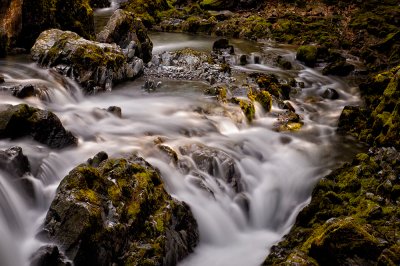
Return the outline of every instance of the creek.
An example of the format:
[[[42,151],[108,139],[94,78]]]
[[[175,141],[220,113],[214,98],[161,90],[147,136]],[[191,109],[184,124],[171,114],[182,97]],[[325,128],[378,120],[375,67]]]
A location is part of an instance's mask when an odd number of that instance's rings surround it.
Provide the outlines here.
[[[79,147],[61,150],[52,150],[29,139],[0,139],[0,150],[20,145],[30,161],[32,174],[24,176],[34,183],[35,200],[28,197],[21,186],[0,169],[0,231],[2,238],[0,245],[0,265],[7,266],[29,265],[29,256],[42,244],[35,236],[40,228],[60,181],[74,167],[101,151],[106,151],[111,157],[135,152],[159,169],[167,190],[171,195],[189,204],[199,225],[200,242],[194,253],[179,264],[183,266],[211,265],[226,266],[259,265],[268,253],[268,249],[290,230],[298,213],[308,202],[314,184],[331,169],[354,155],[358,148],[355,144],[344,139],[336,134],[337,120],[344,106],[358,104],[360,100],[357,88],[350,82],[336,77],[324,76],[317,70],[300,65],[294,70],[283,70],[264,60],[260,62],[251,61],[243,67],[238,64],[233,67],[236,73],[259,72],[272,73],[283,79],[294,78],[305,85],[290,101],[305,123],[299,132],[276,132],[273,128],[277,116],[263,112],[261,106],[256,105],[256,119],[250,124],[246,122],[239,107],[218,102],[202,93],[209,85],[203,82],[162,80],[162,86],[151,93],[142,89],[144,78],[117,85],[111,92],[88,96],[83,94],[76,83],[49,70],[40,68],[23,55],[0,60],[0,74],[4,75],[6,82],[31,83],[42,85],[44,98],[19,99],[0,93],[0,104],[13,104],[24,103],[54,112],[61,120],[66,128],[79,138]],[[203,170],[188,156],[179,153],[180,148],[196,144],[218,151],[233,159],[242,188],[239,192],[226,183],[221,176],[224,162],[217,157],[213,160],[212,174]],[[150,37],[154,44],[154,54],[188,47],[210,51],[214,37],[166,33],[152,33]],[[281,55],[295,64],[295,54],[293,49],[270,43],[257,43],[238,40],[231,40],[238,54],[245,53],[251,58],[262,54]],[[156,152],[154,142],[161,139],[187,161],[188,172],[181,171],[165,157]],[[340,99],[330,100],[320,97],[327,87],[338,91]],[[122,119],[104,111],[110,106],[117,106],[122,108]],[[275,105],[272,112],[280,112]]]

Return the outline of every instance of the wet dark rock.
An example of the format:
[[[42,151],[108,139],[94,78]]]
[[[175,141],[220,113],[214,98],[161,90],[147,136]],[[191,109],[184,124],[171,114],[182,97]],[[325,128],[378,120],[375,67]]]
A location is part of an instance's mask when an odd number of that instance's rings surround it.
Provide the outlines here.
[[[112,44],[101,43],[85,40],[75,33],[52,29],[41,33],[31,51],[32,58],[41,65],[47,67],[52,67],[61,73],[74,79],[84,87],[89,94],[101,88],[103,90],[111,90],[113,84],[128,80],[133,80],[142,74],[144,67],[142,59],[136,57],[128,60],[119,46]]]
[[[30,266],[72,266],[72,263],[66,259],[64,255],[60,252],[57,246],[53,245],[47,245],[40,248],[31,256],[30,261]]]
[[[162,83],[161,82],[161,81],[156,82],[156,81],[151,79],[147,79],[142,87],[145,90],[149,92],[154,91],[160,87]]]
[[[399,186],[400,164],[400,154],[395,148],[371,148],[368,154],[364,153],[358,154],[351,163],[347,163],[319,181],[312,193],[312,201],[299,214],[293,227],[280,243],[271,248],[271,252],[265,261],[263,265],[274,265],[300,263],[293,258],[301,257],[302,265],[396,265],[400,263],[399,248],[398,241],[400,237],[398,230],[398,196],[393,197],[392,189],[382,189],[388,182],[388,177],[393,176],[390,180],[393,187]]]
[[[12,85],[0,86],[0,91],[8,93],[18,98],[22,99],[38,95],[38,91],[35,85],[29,84],[24,85],[20,84],[16,85]]]
[[[0,74],[0,84],[5,82],[5,80],[4,76]]]
[[[58,117],[52,112],[31,107],[25,104],[13,105],[0,105],[0,138],[9,138],[14,139],[26,136],[30,136],[35,140],[52,148],[58,149],[67,147],[77,145],[77,138],[72,135],[69,131],[66,131]]]
[[[156,170],[142,158],[134,157],[115,159],[111,158],[105,159],[104,153],[101,160],[92,159],[100,164],[82,164],[72,170],[62,181],[57,190],[56,196],[45,219],[44,230],[49,240],[58,245],[75,265],[119,265],[129,263],[133,265],[174,265],[191,252],[198,241],[198,228],[189,208],[185,203],[177,201],[167,194],[163,187],[162,181]]]
[[[21,177],[26,173],[30,171],[30,165],[27,157],[23,154],[22,149],[23,148],[19,147],[16,146],[11,148],[4,151],[0,150],[0,168],[6,171],[15,176],[20,177]]]
[[[276,60],[276,63],[282,68],[286,70],[289,70],[293,68],[292,63],[283,57],[282,56],[278,56]]]
[[[213,43],[213,47],[212,48],[214,52],[221,54],[223,53],[234,54],[234,48],[233,46],[229,44],[229,40],[224,38],[220,39],[219,39]]]
[[[324,75],[329,75],[346,76],[350,74],[355,69],[354,65],[350,64],[345,61],[340,61],[336,62],[330,63],[322,70],[322,72]]]
[[[115,106],[111,106],[107,108],[107,111],[112,114],[116,116],[117,117],[122,118],[122,111],[120,107]]]
[[[327,89],[326,89],[322,95],[322,97],[327,99],[334,100],[339,99],[339,94],[335,89],[329,88]]]
[[[147,30],[140,19],[136,18],[134,14],[120,9],[117,9],[114,13],[103,30],[97,34],[97,41],[103,43],[115,43],[123,49],[124,53],[129,60],[136,56],[142,59],[146,63],[150,61],[152,57],[152,53],[153,45],[147,33]]]
[[[239,64],[242,65],[246,65],[248,62],[247,57],[248,56],[244,54],[240,56],[239,59]]]
[[[233,188],[236,192],[240,192],[244,189],[243,185],[241,181],[241,176],[239,171],[236,165],[235,160],[223,151],[215,148],[194,144],[186,146],[179,147],[179,150],[182,155],[186,155],[191,157],[196,165],[197,169],[205,172],[215,177],[223,180]]]

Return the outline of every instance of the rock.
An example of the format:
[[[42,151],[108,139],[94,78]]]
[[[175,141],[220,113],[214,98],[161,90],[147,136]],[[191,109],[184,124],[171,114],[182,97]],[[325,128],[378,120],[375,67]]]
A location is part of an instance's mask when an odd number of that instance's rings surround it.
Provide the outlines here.
[[[312,67],[316,64],[318,56],[318,50],[316,46],[313,46],[309,45],[307,46],[300,46],[297,51],[296,55],[296,59],[302,62],[307,66]]]
[[[247,57],[248,56],[244,54],[240,56],[239,59],[239,64],[243,66],[247,64],[248,62]]]
[[[327,99],[334,100],[339,99],[339,94],[335,89],[329,88],[327,89],[326,89],[322,95],[322,97]]]
[[[97,34],[96,38],[98,42],[107,43],[115,43],[124,49],[127,49],[127,53],[132,50],[133,55],[138,57],[142,59],[146,63],[150,61],[152,57],[152,51],[153,45],[148,35],[147,34],[147,30],[143,24],[140,19],[136,18],[134,14],[120,9],[117,9],[111,17],[104,29],[101,32]],[[134,56],[126,56],[129,58]]]
[[[4,151],[0,150],[0,168],[7,171],[8,172],[13,175],[19,177],[21,177],[26,173],[30,171],[30,167],[28,159],[22,152],[22,148],[16,146],[11,148]]]
[[[355,69],[354,65],[350,64],[345,61],[337,61],[339,62],[334,62],[327,65],[322,71],[323,74],[325,75],[329,75],[346,76],[350,74]]]
[[[6,92],[18,98],[22,99],[38,95],[38,91],[35,85],[29,84],[21,85],[23,84],[17,84],[19,85],[14,85],[0,86],[0,91]]]
[[[228,91],[226,87],[218,85],[214,85],[214,86],[209,87],[203,92],[207,95],[208,95],[216,97],[218,101],[222,102],[226,102],[227,101],[227,97]]]
[[[116,116],[117,117],[122,118],[122,111],[120,107],[115,106],[111,106],[107,108],[107,111],[112,114]]]
[[[31,50],[31,57],[42,66],[55,68],[59,72],[74,79],[79,83],[90,93],[94,91],[98,86],[104,90],[111,90],[113,84],[127,80],[134,79],[142,74],[144,67],[142,59],[136,57],[129,61],[127,59],[120,48],[114,44],[108,44],[95,42],[84,39],[75,33],[67,31],[66,32],[55,29],[42,32]]]
[[[30,164],[27,157],[23,153],[21,147],[16,146],[5,150],[0,150],[0,169],[5,171],[11,175],[13,182],[23,189],[26,195],[31,199],[35,199],[35,190],[32,181],[26,178],[25,174],[29,173],[31,169],[30,168]]]
[[[44,227],[48,239],[58,245],[73,262],[75,266],[86,265],[174,265],[191,252],[198,241],[198,229],[189,207],[184,203],[172,198],[164,190],[161,178],[155,169],[140,157],[130,157],[115,159],[104,159],[98,166],[82,164],[75,168],[63,179],[58,188],[54,199],[46,216]]]
[[[216,148],[195,144],[191,144],[193,145],[183,146],[178,149],[182,155],[186,155],[191,157],[196,166],[197,170],[203,171],[215,177],[223,180],[229,185],[237,192],[243,191],[244,187],[243,183],[241,181],[241,175],[236,165],[235,160],[223,151]]]
[[[47,245],[40,248],[31,256],[30,260],[30,266],[72,266],[72,263],[66,260],[65,256],[60,252],[57,246],[53,245]]]
[[[230,54],[234,54],[234,48],[233,46],[229,44],[229,40],[225,38],[221,38],[223,39],[219,39],[213,43],[213,47],[212,48],[214,52],[221,54],[225,52],[226,53]]]
[[[233,8],[237,5],[237,1],[221,0],[202,0],[200,3],[201,8],[208,10],[228,10]]]
[[[5,80],[4,76],[0,74],[0,84],[5,82]]]
[[[47,145],[51,148],[58,149],[77,145],[77,138],[72,135],[69,131],[66,131],[58,117],[52,112],[39,109],[23,104],[13,106],[11,105],[0,105],[0,138],[10,138],[14,139],[26,136],[31,136],[34,140]]]
[[[262,265],[286,265],[292,259],[292,255],[300,251],[303,259],[302,265],[396,265],[400,263],[398,240],[400,239],[400,233],[398,229],[398,197],[393,197],[390,191],[380,188],[386,184],[388,176],[398,177],[400,173],[400,154],[395,148],[371,148],[368,154],[362,153],[357,155],[351,163],[347,163],[320,180],[312,192],[311,203],[300,212],[293,227],[280,243],[271,248],[271,252]],[[398,185],[400,181],[398,178],[393,178],[394,186]],[[382,237],[388,234],[392,235],[390,238]]]
[[[276,60],[276,63],[282,68],[286,70],[289,70],[293,68],[292,63],[288,61],[288,60],[281,56],[278,56]]]

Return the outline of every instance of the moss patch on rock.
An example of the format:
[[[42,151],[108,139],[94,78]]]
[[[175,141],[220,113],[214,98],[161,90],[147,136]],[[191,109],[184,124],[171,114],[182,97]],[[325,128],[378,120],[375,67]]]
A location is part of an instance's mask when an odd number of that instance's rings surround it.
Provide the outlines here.
[[[55,198],[47,215],[44,227],[50,240],[60,245],[69,259],[73,260],[75,265],[110,265],[114,263],[120,265],[172,265],[192,251],[198,240],[197,225],[187,205],[172,198],[166,192],[158,172],[144,160],[138,157],[110,159],[103,152],[87,162],[76,167],[64,178],[59,187]]]

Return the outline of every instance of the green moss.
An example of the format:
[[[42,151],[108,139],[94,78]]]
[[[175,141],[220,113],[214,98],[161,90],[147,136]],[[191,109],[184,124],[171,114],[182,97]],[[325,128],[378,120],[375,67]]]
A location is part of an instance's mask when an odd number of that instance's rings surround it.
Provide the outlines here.
[[[317,51],[318,51],[316,46],[306,45],[308,46],[300,46],[297,51],[296,58],[298,60],[303,62],[308,66],[314,66],[317,60]]]
[[[255,109],[254,105],[251,101],[251,100],[235,98],[232,98],[231,101],[232,103],[237,104],[239,105],[245,116],[248,122],[252,122],[255,117]]]

